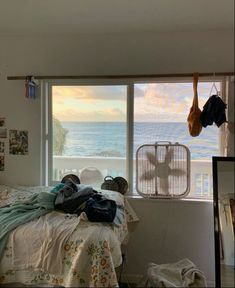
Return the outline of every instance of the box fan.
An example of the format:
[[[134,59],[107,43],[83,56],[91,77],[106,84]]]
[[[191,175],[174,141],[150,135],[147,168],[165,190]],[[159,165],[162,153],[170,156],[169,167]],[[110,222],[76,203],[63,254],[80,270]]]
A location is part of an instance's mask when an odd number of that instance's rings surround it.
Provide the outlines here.
[[[136,156],[136,189],[139,194],[144,197],[159,198],[180,198],[184,197],[189,193],[190,185],[190,152],[188,148],[182,144],[176,143],[172,144],[171,142],[157,142],[154,144],[144,144],[137,149]]]

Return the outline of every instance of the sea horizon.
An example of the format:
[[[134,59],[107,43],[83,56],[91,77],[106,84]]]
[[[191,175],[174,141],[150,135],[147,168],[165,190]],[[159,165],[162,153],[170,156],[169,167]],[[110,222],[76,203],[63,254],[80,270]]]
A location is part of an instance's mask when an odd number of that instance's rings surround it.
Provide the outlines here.
[[[126,157],[126,135],[127,131],[126,122],[108,121],[102,121],[98,122],[92,121],[81,122],[73,121],[61,121],[62,127],[68,130],[63,156],[99,156],[110,157],[114,156],[121,157]],[[185,122],[152,122],[147,121],[143,122],[134,122],[134,156],[138,147],[147,143],[152,144],[159,141],[169,141],[173,143],[178,142],[188,147],[191,153],[191,159],[211,159],[211,155],[219,155],[219,130],[217,126],[208,126],[207,128],[203,128],[201,134],[197,137],[190,136],[188,129],[188,124]]]

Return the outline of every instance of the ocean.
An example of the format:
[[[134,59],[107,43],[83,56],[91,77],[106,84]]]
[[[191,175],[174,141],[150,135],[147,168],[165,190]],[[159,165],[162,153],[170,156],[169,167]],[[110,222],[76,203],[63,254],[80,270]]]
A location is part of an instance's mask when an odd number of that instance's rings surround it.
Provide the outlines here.
[[[61,122],[62,126],[68,130],[63,156],[102,156],[107,157],[111,156],[124,157],[126,156],[126,123],[120,122]],[[198,160],[207,160],[211,159],[211,156],[219,156],[219,130],[217,126],[209,126],[203,129],[201,133],[198,137],[191,137],[188,131],[187,123],[175,122],[168,123],[138,122],[134,124],[134,157],[138,146],[145,144],[151,144],[160,141],[169,141],[173,143],[178,142],[188,147],[191,153],[191,159]]]

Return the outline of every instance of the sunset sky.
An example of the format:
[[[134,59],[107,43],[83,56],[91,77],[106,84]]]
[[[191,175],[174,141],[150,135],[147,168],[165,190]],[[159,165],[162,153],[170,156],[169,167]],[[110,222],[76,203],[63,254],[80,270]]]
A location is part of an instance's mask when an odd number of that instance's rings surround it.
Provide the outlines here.
[[[121,122],[126,121],[126,105],[127,91],[126,86],[120,86],[116,85],[114,86],[53,86],[52,94],[53,96],[53,115],[61,121],[80,121]],[[152,83],[148,84],[135,84],[134,119],[137,122],[185,122],[192,103],[193,95],[192,83]],[[209,97],[212,83],[204,83],[198,84],[199,105],[201,109]],[[216,83],[217,90],[220,90],[220,84]],[[216,92],[214,89],[212,94]]]

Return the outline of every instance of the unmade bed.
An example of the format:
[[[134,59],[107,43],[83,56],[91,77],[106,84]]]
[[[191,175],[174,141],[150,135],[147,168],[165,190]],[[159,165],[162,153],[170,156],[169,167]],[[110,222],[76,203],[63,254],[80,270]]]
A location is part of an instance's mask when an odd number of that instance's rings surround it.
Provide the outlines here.
[[[69,215],[59,211],[53,211],[34,220],[19,226],[11,232],[4,250],[0,263],[0,284],[19,283],[39,286],[45,284],[68,287],[118,287],[118,283],[115,268],[121,265],[122,259],[121,245],[127,243],[128,233],[127,223],[138,219],[136,215],[123,195],[117,192],[105,190],[98,190],[108,198],[116,201],[116,203],[125,207],[125,216],[120,226],[107,223],[89,222],[84,212],[79,217],[76,215]],[[23,201],[28,199],[34,193],[38,193],[42,191],[49,192],[52,187],[19,187],[0,186],[0,207],[13,203],[18,200]],[[62,232],[72,226],[71,235],[64,241]]]

